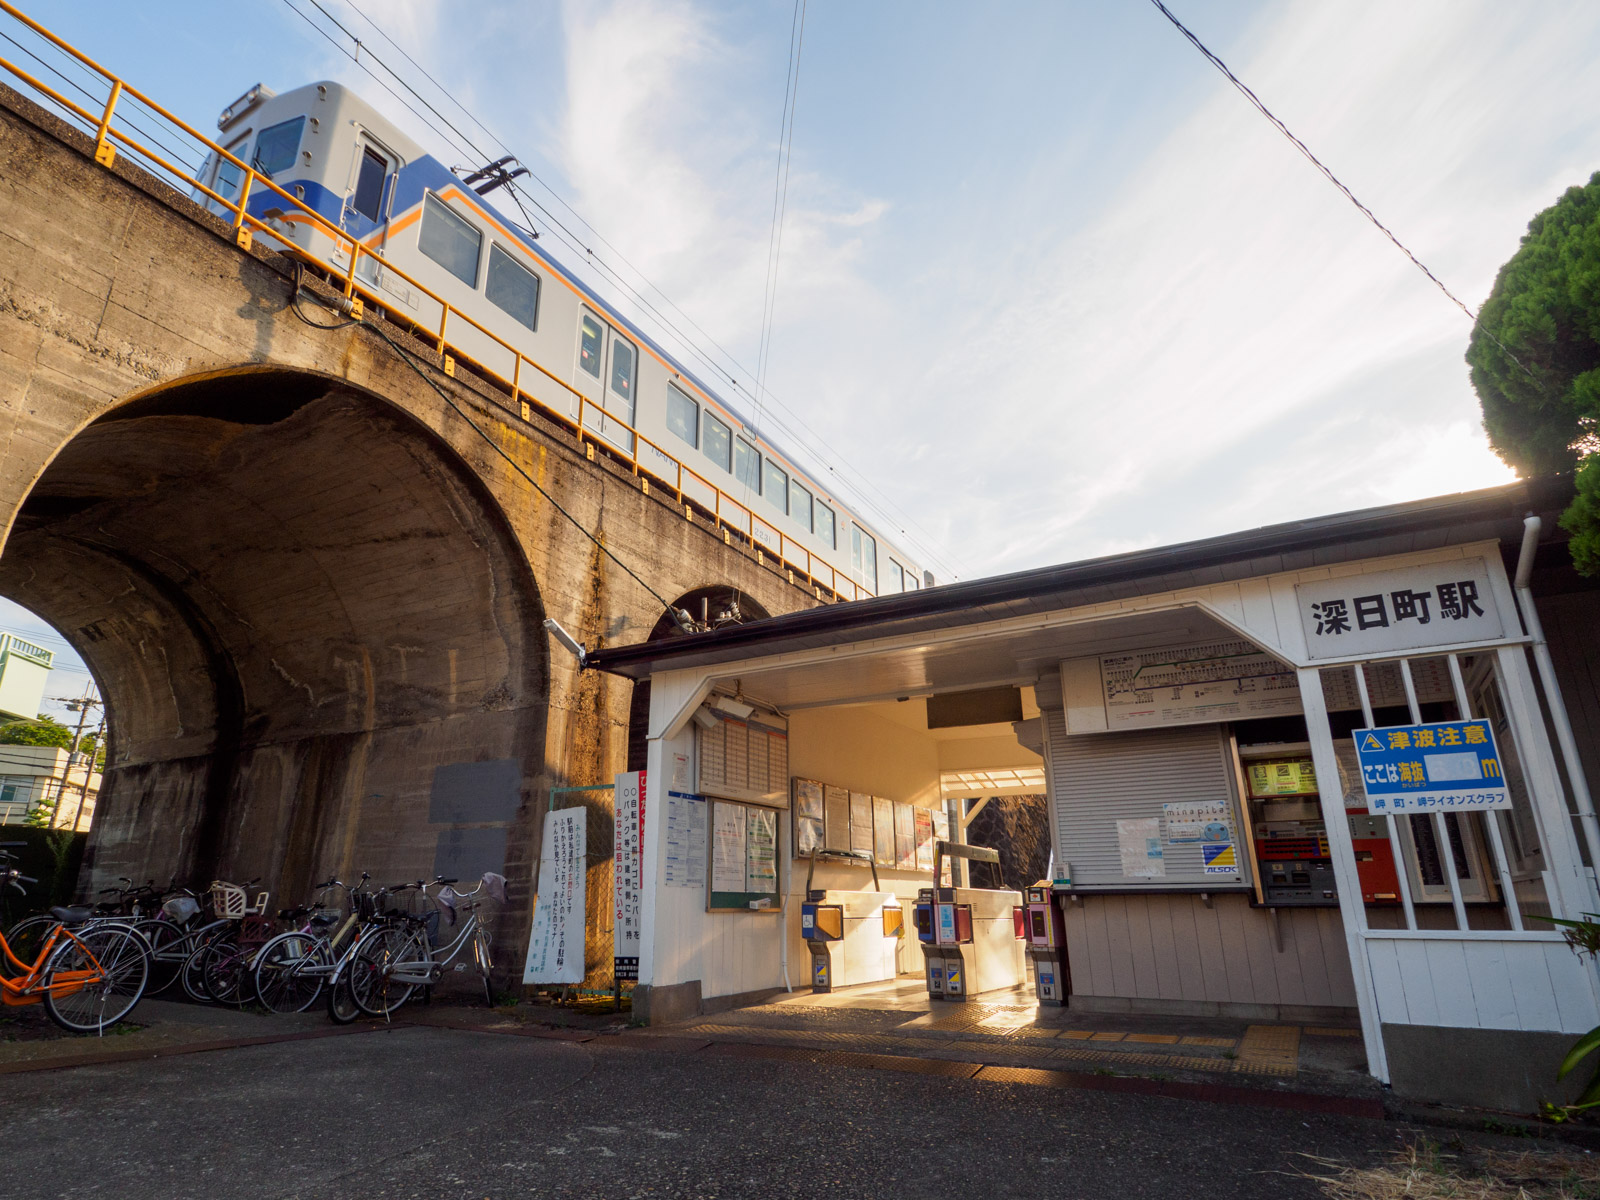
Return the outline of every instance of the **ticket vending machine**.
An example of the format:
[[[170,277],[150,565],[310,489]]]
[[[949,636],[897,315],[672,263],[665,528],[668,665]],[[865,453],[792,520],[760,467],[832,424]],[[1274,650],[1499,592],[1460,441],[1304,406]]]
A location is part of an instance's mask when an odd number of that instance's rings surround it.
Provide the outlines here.
[[[1026,980],[1026,961],[1014,916],[1019,894],[1012,890],[938,887],[942,864],[945,857],[963,857],[972,861],[998,863],[998,854],[990,849],[940,841],[935,843],[934,887],[919,890],[916,914],[918,937],[925,961],[929,997],[963,1002],[969,996],[998,989],[1020,986]]]
[[[1024,914],[1027,955],[1033,964],[1037,997],[1041,1005],[1066,1006],[1070,985],[1063,915],[1053,899],[1050,881],[1044,880],[1026,889]]]
[[[814,992],[828,992],[840,987],[891,980],[897,977],[897,957],[904,926],[902,905],[896,896],[882,891],[873,865],[874,891],[812,888],[816,856],[813,852],[805,899],[801,907],[801,930],[810,951],[812,988]],[[870,855],[852,854],[865,859],[871,864]]]

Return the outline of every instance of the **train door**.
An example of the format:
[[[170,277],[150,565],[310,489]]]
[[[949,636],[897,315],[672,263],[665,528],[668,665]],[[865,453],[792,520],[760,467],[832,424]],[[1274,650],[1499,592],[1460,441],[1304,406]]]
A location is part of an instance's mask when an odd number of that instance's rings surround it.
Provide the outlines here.
[[[578,360],[580,388],[604,409],[603,413],[585,414],[584,424],[623,450],[632,452],[634,443],[630,427],[635,424],[637,379],[639,370],[639,353],[636,345],[586,307],[580,313]]]
[[[340,227],[358,238],[369,248],[381,253],[386,251],[394,188],[399,166],[398,158],[366,131],[358,133],[355,155],[340,216]],[[358,276],[369,282],[377,280],[377,265],[372,259],[364,257],[358,267]]]

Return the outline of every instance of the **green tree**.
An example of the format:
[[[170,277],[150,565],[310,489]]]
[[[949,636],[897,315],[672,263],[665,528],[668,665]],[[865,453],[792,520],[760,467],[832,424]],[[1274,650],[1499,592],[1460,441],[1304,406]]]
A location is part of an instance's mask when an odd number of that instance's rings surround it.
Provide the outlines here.
[[[1561,520],[1571,535],[1574,564],[1585,574],[1600,574],[1600,175],[1598,171],[1584,187],[1572,187],[1553,205],[1533,218],[1517,252],[1504,264],[1474,328],[1466,358],[1483,410],[1486,429],[1495,451],[1524,477],[1577,469],[1577,496]]]
[[[0,744],[56,747],[62,749],[71,749],[74,730],[46,714],[40,714],[36,719],[12,721],[0,727]]]

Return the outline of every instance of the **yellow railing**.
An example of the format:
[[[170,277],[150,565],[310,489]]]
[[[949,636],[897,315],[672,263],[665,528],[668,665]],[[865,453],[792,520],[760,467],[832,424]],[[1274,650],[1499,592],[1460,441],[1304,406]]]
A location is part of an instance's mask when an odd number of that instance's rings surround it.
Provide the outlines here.
[[[687,518],[692,504],[710,515],[718,532],[736,531],[758,551],[773,550],[780,567],[836,595],[856,599],[873,594],[761,518],[753,510],[635,428],[525,354],[422,283],[191,126],[7,2],[0,0],[0,9],[105,81],[108,96],[100,112],[86,108],[0,55],[0,67],[95,132],[95,161],[110,168],[121,145],[231,212],[235,241],[246,250],[258,232],[339,282],[345,296],[358,304],[379,307],[397,324],[428,333],[447,369],[457,360],[470,364],[478,375],[508,391],[513,411],[531,404],[574,431],[581,444],[599,445],[603,439],[614,447],[606,453],[625,459],[646,490],[651,476],[673,490]],[[238,167],[243,174],[237,200],[230,200],[129,132],[129,125],[117,123],[119,105],[130,97],[210,152]],[[333,255],[348,254],[348,265],[337,265],[292,242],[246,210],[252,193],[264,187],[302,214],[312,228],[333,240]],[[386,300],[356,275],[363,256],[411,286],[441,308],[438,328],[425,331],[410,314]],[[514,365],[509,379],[461,349],[445,332],[452,316],[508,353]],[[525,364],[577,400],[577,419],[522,389]],[[670,463],[671,477],[639,459],[641,443]],[[686,478],[696,481],[713,497],[710,506],[683,491]],[[609,434],[611,424],[626,432],[626,439]],[[630,449],[618,455],[617,441],[629,441]]]

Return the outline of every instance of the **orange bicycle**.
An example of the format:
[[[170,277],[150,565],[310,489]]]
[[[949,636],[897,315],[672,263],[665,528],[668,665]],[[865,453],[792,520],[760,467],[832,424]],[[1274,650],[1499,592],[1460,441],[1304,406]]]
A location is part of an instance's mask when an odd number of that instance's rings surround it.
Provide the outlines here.
[[[31,963],[18,958],[0,933],[0,953],[19,974],[0,978],[0,1005],[19,1006],[42,1002],[49,1017],[64,1030],[77,1033],[100,1032],[128,1016],[143,995],[149,972],[148,950],[141,938],[124,927],[102,925],[80,928],[92,915],[89,911],[57,907],[50,911],[59,923],[51,930]],[[0,848],[0,872],[7,885],[24,892],[23,883],[38,883],[14,868],[15,856]]]

